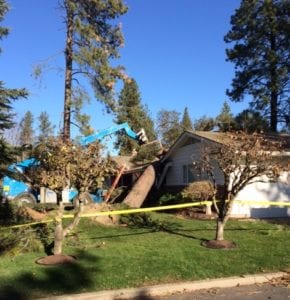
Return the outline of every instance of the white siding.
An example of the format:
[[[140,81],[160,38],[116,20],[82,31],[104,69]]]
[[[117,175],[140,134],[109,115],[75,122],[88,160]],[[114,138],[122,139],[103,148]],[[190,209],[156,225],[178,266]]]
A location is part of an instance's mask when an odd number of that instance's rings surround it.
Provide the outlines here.
[[[200,150],[196,143],[179,148],[175,153],[174,152],[170,158],[172,162],[172,166],[169,170],[166,177],[166,185],[170,186],[171,185],[175,186],[176,185],[183,185],[183,171],[182,166],[192,164],[193,160],[197,158],[200,153]]]
[[[166,185],[169,186],[184,185],[183,178],[183,166],[192,164],[194,160],[198,160],[201,156],[202,152],[201,143],[197,143],[188,145],[179,148],[171,155],[169,160],[172,161],[172,166],[169,170],[166,177]],[[216,168],[214,172],[218,184],[223,184],[223,176],[221,172]]]
[[[186,184],[183,181],[183,166],[192,164],[193,161],[200,158],[202,153],[201,142],[196,139],[192,139],[193,143],[183,146],[178,146],[190,141],[185,139],[188,137],[184,135],[184,139],[179,140],[178,144],[174,147],[163,162],[172,162],[172,166],[167,171],[165,184],[168,186],[182,186]],[[247,185],[236,197],[237,200],[251,201],[258,201],[263,202],[267,201],[286,202],[290,203],[290,172],[284,172],[280,177],[278,182],[274,183],[268,182],[257,182]],[[245,217],[281,217],[290,216],[290,207],[266,206],[263,204],[241,204],[235,201],[231,214],[232,216]],[[214,171],[217,184],[222,185],[224,181],[222,173],[216,166]]]
[[[290,173],[283,172],[280,177],[278,182],[258,182],[258,181],[248,185],[238,193],[235,200],[256,201],[263,202],[267,201],[276,202],[286,202],[290,203]],[[290,216],[290,207],[276,206],[271,206],[257,203],[253,204],[241,203],[235,202],[231,214],[232,216],[243,217],[252,217],[256,218],[265,217],[285,217]]]

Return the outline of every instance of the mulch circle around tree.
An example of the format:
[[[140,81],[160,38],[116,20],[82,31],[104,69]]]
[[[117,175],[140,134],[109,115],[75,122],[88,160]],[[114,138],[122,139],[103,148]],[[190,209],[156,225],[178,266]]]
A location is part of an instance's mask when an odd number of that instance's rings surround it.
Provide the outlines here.
[[[65,255],[59,254],[57,255],[50,255],[36,260],[36,263],[42,265],[59,265],[72,264],[76,262],[76,257],[68,255]]]
[[[221,240],[223,241],[215,240],[207,240],[202,242],[202,245],[208,248],[215,249],[232,249],[237,247],[235,243],[231,241],[227,240]]]

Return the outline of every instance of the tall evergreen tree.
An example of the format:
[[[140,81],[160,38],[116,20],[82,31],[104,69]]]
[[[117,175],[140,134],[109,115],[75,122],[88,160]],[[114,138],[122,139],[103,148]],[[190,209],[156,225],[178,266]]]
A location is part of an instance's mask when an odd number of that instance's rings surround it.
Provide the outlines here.
[[[224,132],[230,131],[234,129],[234,120],[233,115],[231,112],[231,110],[229,104],[225,101],[223,104],[222,109],[220,113],[216,118],[216,120],[215,122],[218,127],[219,131]]]
[[[192,131],[193,129],[193,127],[191,119],[189,115],[188,109],[186,106],[183,113],[183,116],[181,122],[181,126],[183,131]]]
[[[180,125],[180,113],[174,110],[169,110],[161,109],[157,114],[157,127],[159,135],[159,139],[160,138],[163,145],[168,148],[172,145],[182,132],[183,130],[181,126]]]
[[[124,77],[121,66],[111,67],[111,61],[119,56],[118,51],[123,43],[123,38],[120,26],[116,25],[113,21],[127,11],[127,7],[123,4],[123,0],[89,0],[85,1],[79,0],[63,0],[63,7],[66,14],[65,18],[67,31],[66,36],[65,61],[65,88],[64,111],[64,117],[63,138],[67,141],[70,137],[71,110],[72,100],[73,80],[76,76],[81,74],[86,76],[94,89],[97,99],[104,103],[109,110],[113,108],[114,104],[114,97],[113,88],[117,79]]]
[[[205,115],[199,118],[194,121],[194,130],[199,131],[211,131],[213,130],[215,126],[215,122],[214,118],[208,117]]]
[[[245,95],[249,95],[253,96],[251,104],[253,108],[261,112],[270,119],[270,127],[273,132],[277,131],[277,124],[280,122],[290,122],[289,113],[290,100],[289,99],[290,67],[289,63],[290,59],[290,2],[283,0],[242,0],[240,6],[231,18],[232,29],[225,36],[225,42],[232,44],[232,48],[226,50],[227,59],[235,64],[235,76],[232,82],[232,88],[226,92],[232,100],[238,102],[243,100]]]
[[[49,137],[53,136],[55,126],[50,122],[48,113],[44,111],[45,112],[41,112],[38,118],[39,123],[38,130],[39,132],[38,137],[39,141],[41,141]]]
[[[22,119],[20,123],[20,135],[19,137],[21,145],[28,144],[32,144],[33,142],[33,134],[33,116],[31,112],[29,111],[27,111]]]
[[[0,133],[2,136],[3,130],[12,128],[14,124],[13,119],[14,115],[12,111],[12,102],[18,99],[23,97],[27,97],[28,93],[26,89],[12,89],[6,88],[4,82],[0,80]],[[8,6],[5,0],[0,0],[0,22],[3,22],[4,17],[8,10]],[[0,26],[0,41],[9,34],[8,28]],[[3,51],[0,47],[0,53]]]
[[[256,132],[265,132],[269,131],[268,124],[267,120],[266,119],[262,117],[260,113],[256,111],[248,109],[244,110],[240,113],[234,118],[235,124],[234,126],[236,130],[243,131],[246,133],[250,134]]]
[[[0,168],[4,164],[8,164],[12,160],[13,148],[9,147],[7,143],[3,137],[3,132],[4,130],[12,128],[14,124],[13,119],[14,115],[12,111],[12,102],[20,98],[27,97],[28,93],[26,89],[14,89],[6,88],[4,82],[0,80]],[[0,22],[3,22],[4,17],[8,10],[8,6],[5,0],[0,0]],[[0,26],[0,41],[9,34],[8,28]],[[0,178],[3,174],[0,169]],[[0,47],[0,54],[2,50]]]
[[[122,90],[120,94],[116,122],[119,124],[127,122],[135,132],[142,128],[145,130],[147,137],[149,141],[156,139],[156,135],[154,129],[154,125],[152,120],[149,115],[147,107],[141,104],[141,98],[138,86],[134,78],[126,81]],[[116,146],[120,151],[120,155],[129,155],[133,153],[133,149],[138,150],[139,146],[136,142],[124,135],[119,134],[117,137]]]

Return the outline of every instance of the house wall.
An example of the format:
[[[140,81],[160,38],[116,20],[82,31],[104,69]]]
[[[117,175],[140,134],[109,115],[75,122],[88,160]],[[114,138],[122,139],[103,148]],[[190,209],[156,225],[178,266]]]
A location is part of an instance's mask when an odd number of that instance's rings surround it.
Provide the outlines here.
[[[190,144],[179,148],[171,155],[169,161],[172,161],[172,166],[168,170],[166,175],[165,186],[184,186],[187,184],[183,182],[183,166],[192,164],[194,160],[200,159],[202,151],[201,143],[193,143],[195,144]],[[214,173],[218,184],[223,184],[223,176],[221,172],[215,167]]]
[[[290,203],[290,172],[283,172],[279,178],[278,182],[270,182],[265,178],[258,178],[258,180],[248,185],[237,194],[235,200],[255,201],[262,202],[268,201],[275,202],[286,202]],[[231,214],[234,217],[251,217],[255,218],[280,217],[285,217],[290,216],[290,207],[276,206],[272,206],[256,203],[250,205],[246,203],[243,204],[238,202],[234,202],[233,208]]]
[[[183,181],[183,165],[191,165],[194,160],[198,160],[201,156],[202,152],[202,142],[198,141],[195,137],[191,137],[191,142],[188,135],[184,135],[177,143],[176,149],[173,148],[170,154],[163,163],[165,164],[171,161],[171,165],[168,169],[164,184],[165,188],[182,187],[186,185]],[[290,203],[290,172],[283,172],[277,182],[256,182],[248,185],[237,195],[236,200],[253,201],[258,201],[263,202],[267,201],[282,202],[286,202]],[[269,206],[262,203],[260,204],[242,204],[235,201],[231,214],[234,217],[251,217],[255,218],[268,217],[283,217],[290,216],[290,207]],[[223,185],[224,180],[221,172],[216,165],[214,170],[214,174],[218,185]]]
[[[255,201],[266,202],[264,201],[285,202],[290,202],[290,172],[283,172],[279,178],[278,182],[268,182],[263,177],[263,182],[259,182],[260,178],[255,182],[248,185],[236,196],[235,200]],[[200,143],[194,143],[177,149],[170,157],[169,161],[171,161],[172,165],[168,170],[166,176],[165,187],[183,186],[187,185],[183,181],[183,165],[190,165],[194,160],[198,160],[200,157],[202,152]],[[285,217],[290,216],[290,207],[279,207],[260,204],[243,204],[235,202],[231,213],[232,217],[251,217],[255,218],[280,217]],[[216,167],[214,171],[218,186],[223,184],[223,177],[221,171]]]

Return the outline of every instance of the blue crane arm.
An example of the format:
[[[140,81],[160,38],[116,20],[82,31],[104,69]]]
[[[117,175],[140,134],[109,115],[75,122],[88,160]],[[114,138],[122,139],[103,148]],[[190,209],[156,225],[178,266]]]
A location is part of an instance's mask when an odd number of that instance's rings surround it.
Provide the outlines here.
[[[112,126],[97,133],[81,138],[80,144],[85,146],[90,144],[96,141],[100,141],[105,137],[120,131],[124,131],[127,136],[135,140],[140,143],[145,143],[147,142],[147,138],[145,133],[143,129],[136,133],[132,130],[127,122],[118,125]]]
[[[23,161],[17,163],[11,164],[8,168],[9,171],[13,172],[17,171],[15,172],[23,173],[26,168],[31,167],[35,165],[39,165],[39,161],[38,161],[34,158],[30,158]]]

